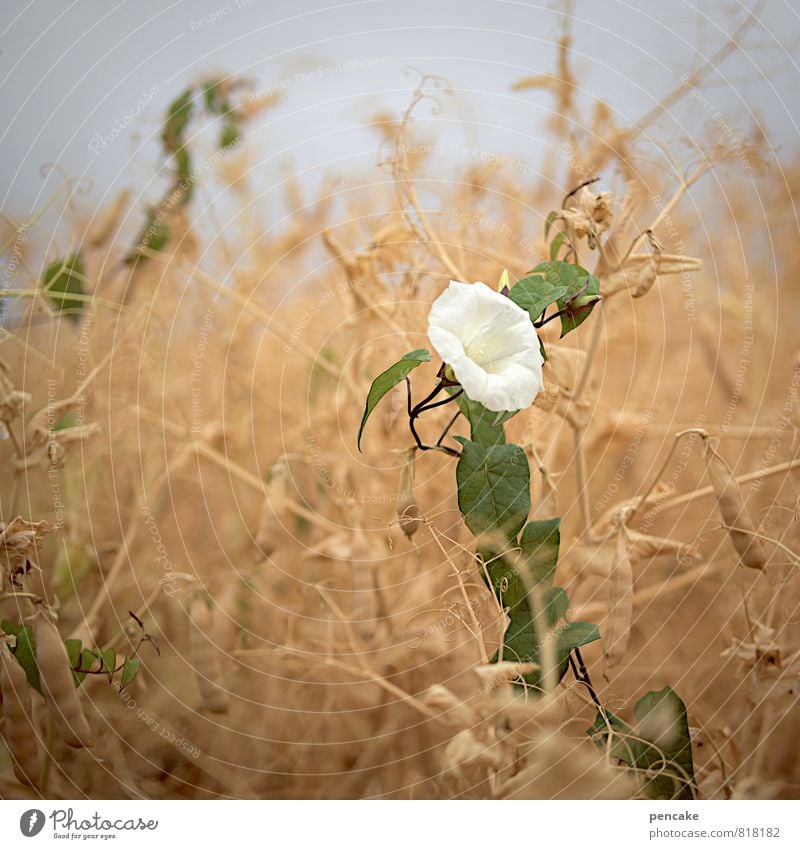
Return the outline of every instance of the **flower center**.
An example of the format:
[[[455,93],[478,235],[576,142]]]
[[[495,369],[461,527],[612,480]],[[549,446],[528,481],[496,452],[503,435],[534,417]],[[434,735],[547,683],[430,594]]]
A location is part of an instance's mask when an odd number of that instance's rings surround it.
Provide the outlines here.
[[[468,357],[483,368],[490,372],[497,355],[496,348],[486,336],[482,335],[469,342],[465,347],[465,352]]]

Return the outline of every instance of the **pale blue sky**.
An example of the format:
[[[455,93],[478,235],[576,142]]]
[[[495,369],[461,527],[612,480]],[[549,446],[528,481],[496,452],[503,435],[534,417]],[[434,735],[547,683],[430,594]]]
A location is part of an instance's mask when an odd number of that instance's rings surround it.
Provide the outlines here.
[[[552,100],[545,92],[510,92],[510,84],[521,76],[553,70],[561,3],[516,0],[374,0],[334,4],[311,0],[117,0],[31,0],[27,3],[6,1],[0,8],[0,82],[5,126],[0,130],[1,196],[4,209],[21,216],[40,204],[52,187],[39,175],[42,164],[55,161],[72,175],[91,177],[98,200],[125,183],[140,185],[150,180],[159,149],[152,139],[166,105],[187,82],[215,69],[252,76],[260,88],[285,85],[284,101],[257,121],[251,131],[262,157],[265,179],[273,179],[280,159],[289,155],[301,169],[350,171],[374,165],[376,139],[363,126],[363,119],[380,104],[399,110],[406,104],[415,79],[405,72],[408,65],[449,78],[457,92],[439,120],[452,127],[459,121],[461,138],[484,148],[524,156],[535,169]],[[600,95],[610,103],[622,123],[635,120],[677,84],[681,73],[715,51],[752,3],[648,0],[577,0],[574,7],[575,64],[586,95]],[[761,121],[785,153],[797,148],[800,76],[796,60],[800,23],[797,0],[769,0],[742,52],[729,58],[710,79],[709,97],[731,127],[746,129]],[[699,131],[709,114],[697,103],[686,102],[661,124],[667,139]],[[110,135],[118,119],[127,128],[101,150],[89,148],[94,137]],[[305,78],[296,74],[322,67],[327,70]]]

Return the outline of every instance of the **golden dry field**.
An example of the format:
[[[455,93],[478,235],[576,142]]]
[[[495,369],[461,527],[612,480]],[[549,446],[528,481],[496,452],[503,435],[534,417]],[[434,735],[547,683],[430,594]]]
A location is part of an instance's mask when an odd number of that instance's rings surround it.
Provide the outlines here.
[[[688,795],[708,799],[800,797],[800,578],[800,506],[797,198],[800,170],[790,151],[778,163],[765,136],[714,131],[702,140],[658,136],[659,109],[623,126],[601,100],[588,113],[573,100],[578,83],[565,34],[554,75],[518,80],[515,98],[547,92],[553,105],[543,168],[501,148],[444,157],[426,117],[437,111],[459,121],[446,80],[409,75],[407,111],[378,108],[368,118],[376,165],[358,173],[341,168],[316,187],[288,168],[265,219],[248,122],[271,111],[279,96],[255,97],[239,79],[198,78],[164,118],[161,143],[175,180],[149,212],[133,177],[129,191],[94,209],[68,173],[47,203],[58,212],[58,233],[37,216],[3,215],[5,284],[0,352],[0,543],[4,742],[0,749],[0,798],[394,798],[626,798],[646,795],[642,772],[586,734],[597,713],[592,698],[633,726],[633,705],[647,692],[672,686],[687,707],[694,775],[687,778]],[[517,281],[550,255],[555,232],[600,282],[601,301],[576,331],[561,340],[554,323],[542,327],[544,391],[508,425],[508,441],[522,447],[531,467],[532,519],[562,517],[556,581],[571,598],[566,620],[597,623],[601,636],[581,651],[591,683],[571,670],[544,691],[517,686],[530,667],[502,650],[507,613],[489,586],[458,507],[454,457],[444,451],[413,451],[402,382],[374,409],[359,451],[355,442],[371,380],[408,351],[427,347],[427,312],[450,281]],[[663,109],[705,91],[703,66],[680,82]],[[435,356],[411,375],[415,402],[433,387],[440,362]],[[431,443],[453,415],[434,408],[417,426]],[[470,436],[463,416],[450,434]],[[69,668],[86,674],[77,690]]]

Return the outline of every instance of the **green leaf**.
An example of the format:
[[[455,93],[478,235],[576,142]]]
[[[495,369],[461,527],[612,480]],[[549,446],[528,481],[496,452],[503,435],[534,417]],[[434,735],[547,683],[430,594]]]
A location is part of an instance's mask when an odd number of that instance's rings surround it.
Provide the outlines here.
[[[403,358],[376,377],[370,388],[358,433],[357,444],[360,452],[360,442],[366,422],[380,400],[413,370],[423,363],[431,360],[430,352],[425,349],[418,349],[403,356]]]
[[[480,557],[484,563],[489,584],[499,603],[506,611],[509,618],[509,624],[503,638],[503,659],[525,663],[530,662],[538,663],[538,642],[528,597],[527,588],[520,575],[506,558],[494,555],[492,551],[479,551]],[[539,688],[539,671],[537,670],[525,676],[526,686]]]
[[[85,677],[86,673],[82,671],[84,668],[88,670],[91,666],[90,662],[87,667],[84,662],[84,657],[87,652],[82,649],[82,641],[79,639],[66,639],[64,643],[71,668],[72,668],[76,686],[80,685]]]
[[[580,276],[587,276],[588,272],[580,266],[564,261],[547,261],[539,264],[532,270],[531,274],[537,274],[544,275],[547,282],[554,286],[563,286],[569,291],[573,291],[575,283]]]
[[[530,522],[524,528],[520,537],[521,556],[525,564],[525,572],[527,580],[531,586],[538,584],[551,584],[558,560],[560,540],[560,517],[547,520]]]
[[[544,232],[544,236],[545,240],[547,239],[551,228],[556,219],[559,217],[559,213],[557,210],[553,210],[548,213],[545,221]]]
[[[84,270],[81,252],[76,252],[69,257],[62,261],[55,262],[48,266],[44,273],[43,280],[43,286],[46,291],[48,298],[57,311],[67,314],[74,321],[80,321],[80,313],[84,306],[84,301],[78,298],[71,298],[70,295],[84,296],[83,282],[84,278]]]
[[[470,399],[463,392],[457,399],[458,406],[470,425],[470,440],[486,445],[505,444],[505,438],[504,423],[514,416],[517,412],[497,412],[491,411],[478,402]],[[458,391],[454,386],[447,390],[451,393]]]
[[[159,214],[156,208],[150,208],[145,226],[139,236],[136,248],[127,255],[124,261],[128,265],[136,264],[140,260],[147,259],[140,254],[142,248],[157,252],[162,251],[169,241],[169,229],[166,221]]]
[[[1,630],[16,637],[16,646],[14,650],[14,655],[17,661],[25,672],[28,684],[42,694],[40,676],[36,659],[36,652],[32,629],[28,626],[17,624],[4,619],[0,624]]]
[[[600,639],[599,629],[594,625],[583,622],[563,622],[569,604],[568,596],[561,587],[541,586],[528,591],[520,575],[504,557],[492,557],[482,551],[481,556],[486,565],[492,588],[500,603],[508,611],[509,625],[504,637],[503,659],[537,664],[539,668],[525,675],[525,685],[543,692],[547,679],[555,686],[567,671],[570,654],[575,648]]]
[[[645,794],[651,799],[691,799],[695,797],[695,780],[691,744],[685,704],[669,686],[659,691],[651,691],[638,701],[634,709],[636,720],[635,730],[610,712],[599,713],[588,733],[598,746],[609,751],[612,756],[620,759],[636,772],[642,782]]]
[[[101,658],[101,650],[97,648],[92,649],[84,648],[81,653],[80,671],[85,672],[90,671],[95,662]]]
[[[241,139],[241,133],[235,123],[228,121],[223,127],[220,134],[219,145],[220,149],[225,149],[238,144]]]
[[[494,534],[509,539],[516,538],[530,510],[530,472],[525,452],[517,445],[485,445],[456,436],[463,447],[456,471],[458,494],[458,504],[468,528],[477,537]]]
[[[70,665],[74,669],[79,668],[82,648],[82,641],[79,639],[66,639],[64,643],[67,653]]]
[[[678,695],[669,686],[659,691],[651,691],[636,703],[634,711],[640,736],[650,741],[660,754],[658,763],[652,763],[650,767],[666,768],[666,773],[653,778],[649,785],[654,798],[692,798],[695,779],[690,735],[688,725],[686,707]]]
[[[77,426],[78,422],[76,412],[72,410],[68,410],[64,415],[60,417],[53,427],[54,432]]]
[[[94,664],[100,658],[100,651],[96,649],[83,648],[81,652],[80,657],[80,662],[73,664],[73,672],[76,681],[76,685],[80,685]]]
[[[559,651],[565,670],[569,654],[576,648],[600,640],[601,636],[597,625],[581,621],[573,621],[566,624],[559,632]]]
[[[599,289],[600,285],[599,279],[580,266],[563,261],[552,261],[539,264],[532,273],[543,273],[547,281],[552,285],[566,287],[566,292],[557,299],[558,310],[566,311],[561,317],[561,338],[582,324],[590,314],[595,305],[600,299]]]
[[[192,178],[192,164],[191,155],[188,148],[184,145],[176,150],[174,157],[175,172],[178,179],[184,182],[189,182]]]
[[[112,678],[116,667],[116,654],[113,648],[105,650],[98,650],[98,654],[102,662],[102,671],[109,675],[109,682]]]
[[[533,321],[537,320],[551,304],[568,294],[570,288],[565,285],[551,282],[541,275],[537,274],[520,279],[509,291],[509,298],[519,306],[527,311]]]
[[[553,687],[559,683],[569,668],[569,656],[575,648],[600,639],[599,629],[595,626],[585,622],[557,623],[548,623],[546,616],[534,616],[520,609],[511,616],[511,623],[504,639],[506,658],[517,657],[524,662],[534,662],[540,667],[525,676],[526,685],[545,692],[548,679]]]
[[[193,88],[188,88],[172,101],[167,111],[162,129],[162,139],[166,153],[175,153],[183,144],[183,134],[191,119],[193,112]]]
[[[194,194],[195,184],[195,180],[192,171],[192,161],[191,154],[187,146],[183,145],[176,150],[173,157],[175,176],[177,182],[176,191],[179,205],[184,206],[189,203]]]
[[[557,234],[552,241],[550,245],[550,256],[551,260],[557,260],[560,249],[566,237],[563,232]]]
[[[582,294],[563,298],[558,301],[559,309],[567,309],[566,313],[561,315],[562,338],[568,333],[575,329],[587,319],[600,299],[599,293],[600,285],[599,279],[592,274],[576,280],[576,291],[584,290]]]
[[[540,619],[546,628],[555,628],[566,613],[569,607],[569,599],[565,590],[560,587],[549,586],[551,587],[540,587],[529,593],[529,599],[535,612],[535,617]]]
[[[203,83],[203,91],[205,108],[213,114],[222,114],[229,108],[226,97],[223,84],[221,80],[211,80]]]
[[[132,682],[135,678],[140,668],[141,662],[138,658],[126,657],[124,660],[123,664],[120,687],[123,688]]]

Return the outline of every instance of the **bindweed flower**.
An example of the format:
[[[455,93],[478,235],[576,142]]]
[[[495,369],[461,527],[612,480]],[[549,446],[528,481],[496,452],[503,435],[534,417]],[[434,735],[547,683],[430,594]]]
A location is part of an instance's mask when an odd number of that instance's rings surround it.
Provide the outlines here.
[[[452,371],[468,397],[494,412],[515,411],[529,407],[538,393],[543,389],[542,368],[543,362],[538,338],[528,313],[508,298],[480,282],[469,284],[451,280],[450,285],[433,303],[429,316],[428,335],[433,346]]]

